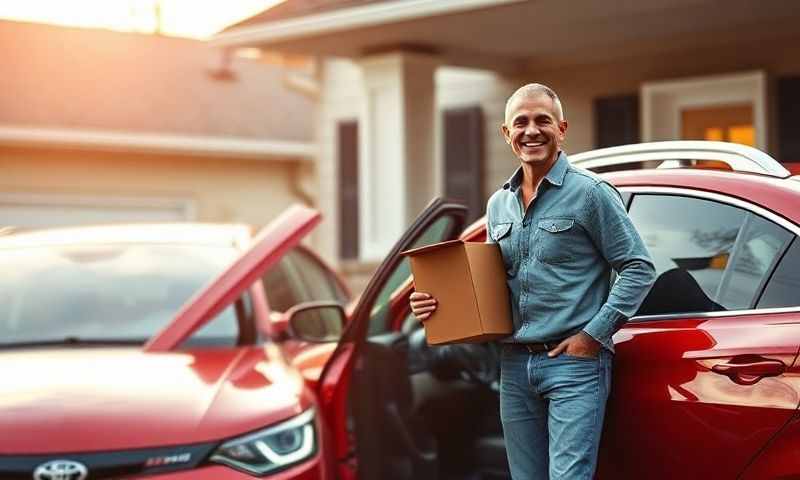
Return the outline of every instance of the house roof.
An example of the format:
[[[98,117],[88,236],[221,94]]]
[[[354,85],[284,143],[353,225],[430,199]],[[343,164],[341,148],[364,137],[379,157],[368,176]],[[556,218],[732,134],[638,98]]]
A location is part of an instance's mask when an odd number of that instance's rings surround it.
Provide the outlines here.
[[[228,27],[223,31],[227,31],[236,28],[299,17],[315,14],[330,12],[336,10],[378,3],[386,3],[408,1],[406,0],[284,0],[284,1],[267,9],[260,13]]]
[[[605,2],[590,0],[386,0],[352,4],[357,0],[287,0],[277,6],[220,33],[211,40],[212,45],[223,47],[250,46],[291,55],[312,55],[357,58],[388,52],[407,51],[433,55],[441,64],[489,69],[515,75],[532,70],[539,71],[573,65],[598,63],[734,44],[745,44],[752,38],[792,38],[797,35],[798,9],[793,1],[769,2],[769,8],[760,8],[749,0],[728,0],[722,10],[718,0],[649,0],[645,2],[621,2],[610,10]],[[531,38],[531,27],[536,29],[536,39]]]
[[[221,79],[211,73],[221,67],[222,52],[201,41],[143,34],[114,32],[96,29],[69,28],[22,22],[0,21],[0,57],[3,61],[0,83],[0,127],[22,127],[30,129],[106,131],[133,134],[232,139],[310,143],[313,139],[312,100],[284,87],[284,71],[281,67],[235,57],[229,59],[233,78]]]

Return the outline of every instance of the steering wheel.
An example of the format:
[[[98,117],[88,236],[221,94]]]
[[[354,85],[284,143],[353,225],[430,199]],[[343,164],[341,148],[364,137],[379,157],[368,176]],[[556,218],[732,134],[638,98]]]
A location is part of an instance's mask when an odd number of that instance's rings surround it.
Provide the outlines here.
[[[420,327],[410,333],[408,339],[409,343],[408,358],[410,372],[415,373],[423,371],[430,371],[440,379],[451,379],[460,378],[478,384],[489,386],[498,380],[499,366],[499,352],[497,346],[491,342],[483,343],[463,343],[443,345],[427,345],[424,329]]]

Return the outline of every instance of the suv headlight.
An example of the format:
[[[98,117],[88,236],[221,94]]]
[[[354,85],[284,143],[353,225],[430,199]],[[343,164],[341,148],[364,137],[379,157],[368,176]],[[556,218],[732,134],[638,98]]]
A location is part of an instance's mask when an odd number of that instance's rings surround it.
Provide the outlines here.
[[[316,443],[314,421],[314,410],[310,409],[305,412],[287,421],[248,435],[225,442],[211,455],[210,460],[255,475],[262,475],[272,471],[282,469],[312,457],[316,451]]]

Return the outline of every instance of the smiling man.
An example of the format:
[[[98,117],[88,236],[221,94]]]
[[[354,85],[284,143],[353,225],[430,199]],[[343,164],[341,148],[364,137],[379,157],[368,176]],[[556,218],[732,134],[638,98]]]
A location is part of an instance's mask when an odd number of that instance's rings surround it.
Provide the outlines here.
[[[591,479],[596,466],[598,448],[611,380],[613,348],[612,336],[637,310],[654,281],[655,271],[646,247],[628,217],[618,192],[609,184],[587,171],[572,166],[562,148],[568,126],[561,103],[553,90],[541,84],[528,84],[518,89],[507,101],[501,132],[520,164],[509,180],[489,200],[487,210],[487,241],[499,245],[505,265],[512,304],[514,333],[502,341],[500,396],[501,417],[511,473],[514,479]],[[437,301],[422,291],[411,294],[411,308],[419,320],[425,320],[435,312]],[[612,287],[611,270],[618,274]]]

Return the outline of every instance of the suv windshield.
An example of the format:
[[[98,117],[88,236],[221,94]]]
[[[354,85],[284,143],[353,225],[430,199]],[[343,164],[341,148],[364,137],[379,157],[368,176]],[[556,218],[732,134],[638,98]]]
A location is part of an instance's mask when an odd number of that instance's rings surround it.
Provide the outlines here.
[[[116,244],[112,245],[74,245],[0,249],[0,341],[0,345],[62,342],[76,344],[100,341],[142,343],[166,325],[188,299],[232,262],[238,252],[233,247],[160,244]],[[235,316],[232,307],[220,314]],[[237,325],[233,322],[218,322],[224,325]]]

